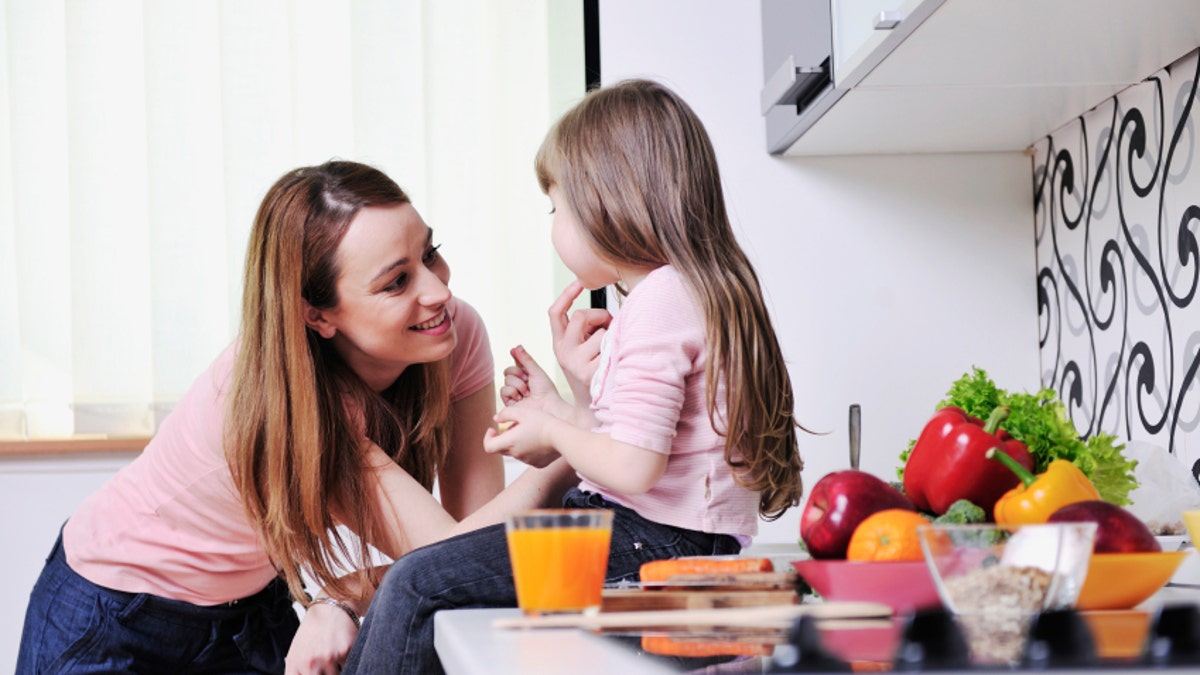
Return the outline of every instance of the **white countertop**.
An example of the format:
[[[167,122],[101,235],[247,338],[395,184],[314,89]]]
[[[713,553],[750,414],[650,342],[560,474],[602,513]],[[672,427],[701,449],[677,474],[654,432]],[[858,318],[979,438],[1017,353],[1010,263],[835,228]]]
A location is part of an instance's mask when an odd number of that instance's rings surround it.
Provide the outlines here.
[[[435,646],[447,675],[531,675],[557,673],[569,673],[573,675],[609,675],[613,673],[624,675],[655,675],[679,672],[604,640],[596,635],[576,628],[521,630],[492,628],[494,619],[522,616],[519,609],[464,609],[438,612],[435,616]]]

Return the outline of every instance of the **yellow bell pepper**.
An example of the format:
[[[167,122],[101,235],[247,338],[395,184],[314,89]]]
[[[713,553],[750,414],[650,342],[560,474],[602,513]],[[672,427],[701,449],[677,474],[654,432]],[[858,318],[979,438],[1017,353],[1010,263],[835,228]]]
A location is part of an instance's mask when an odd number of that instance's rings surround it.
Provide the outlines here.
[[[994,519],[999,524],[1038,524],[1047,522],[1050,515],[1062,507],[1076,502],[1101,499],[1097,489],[1075,464],[1062,459],[1052,460],[1043,473],[1036,476],[1002,451],[992,447],[986,454],[988,458],[995,459],[1006,465],[1021,479],[1021,483],[1001,496],[994,508]]]

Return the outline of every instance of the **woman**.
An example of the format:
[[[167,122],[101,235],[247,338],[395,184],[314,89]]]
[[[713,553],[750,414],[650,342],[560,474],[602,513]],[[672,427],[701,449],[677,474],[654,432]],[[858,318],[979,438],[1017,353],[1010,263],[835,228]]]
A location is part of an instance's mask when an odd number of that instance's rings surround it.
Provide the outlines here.
[[[493,367],[486,332],[473,308],[451,296],[448,268],[428,227],[400,188],[380,171],[357,163],[336,161],[287,173],[268,191],[255,218],[246,259],[242,327],[239,337],[189,389],[142,454],[82,504],[65,525],[30,598],[16,671],[280,672],[293,672],[337,672],[384,570],[372,562],[372,548],[392,558],[423,545],[500,520],[507,512],[556,501],[573,479],[565,464],[525,473],[505,491],[502,464],[482,451],[481,440],[495,413]],[[295,599],[309,607],[301,625],[291,604]],[[321,589],[311,601],[305,589],[306,575]],[[430,495],[436,479],[442,503]]]

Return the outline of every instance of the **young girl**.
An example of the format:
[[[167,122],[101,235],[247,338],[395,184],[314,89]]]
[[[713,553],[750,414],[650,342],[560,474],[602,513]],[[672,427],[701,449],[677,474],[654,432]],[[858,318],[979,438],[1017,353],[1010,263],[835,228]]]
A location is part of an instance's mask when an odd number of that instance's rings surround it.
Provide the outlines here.
[[[560,398],[546,375],[521,348],[513,351],[517,366],[507,370],[500,421],[515,423],[503,433],[485,432],[485,448],[540,465],[565,457],[583,481],[563,499],[566,507],[612,509],[615,513],[607,579],[634,579],[645,561],[671,557],[736,553],[755,535],[758,515],[773,520],[799,501],[802,490],[790,380],[753,269],[734,237],[725,210],[715,156],[703,126],[685,102],[663,86],[647,81],[630,81],[593,92],[554,126],[536,157],[537,176],[554,205],[553,243],[577,279],[550,310],[557,355],[577,396],[573,407]],[[493,526],[416,551],[396,562],[379,590],[346,667],[371,672],[435,672],[439,665],[433,647],[432,613],[450,607],[516,606],[504,529]],[[581,289],[611,285],[628,296],[606,330],[587,318],[593,332],[565,318],[565,308]]]

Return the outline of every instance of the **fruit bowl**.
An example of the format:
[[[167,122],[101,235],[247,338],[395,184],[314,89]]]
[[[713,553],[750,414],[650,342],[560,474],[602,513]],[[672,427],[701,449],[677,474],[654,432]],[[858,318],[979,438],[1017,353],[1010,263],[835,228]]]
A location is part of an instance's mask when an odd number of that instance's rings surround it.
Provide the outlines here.
[[[839,559],[806,559],[791,561],[797,572],[822,598],[832,601],[862,601],[886,604],[898,615],[925,608],[940,607],[941,602],[925,561],[882,562],[850,561]]]
[[[1095,553],[1090,559],[1087,575],[1077,601],[1077,610],[1099,610],[1130,609],[1146,600],[1166,584],[1174,574],[1189,552],[1185,551],[1121,553]]]

